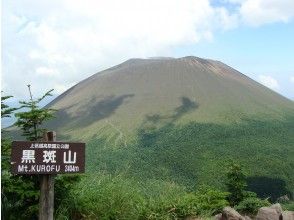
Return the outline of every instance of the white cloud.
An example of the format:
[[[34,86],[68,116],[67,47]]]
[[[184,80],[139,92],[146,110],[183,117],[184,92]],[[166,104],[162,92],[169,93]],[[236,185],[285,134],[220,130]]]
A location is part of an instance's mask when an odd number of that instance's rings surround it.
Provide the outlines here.
[[[241,2],[240,10],[240,14],[243,21],[248,24],[254,26],[258,26],[264,24],[276,22],[289,22],[294,16],[294,1],[292,0],[246,0]]]
[[[53,77],[58,75],[59,74],[58,70],[46,67],[38,67],[36,70],[37,75],[44,76]]]
[[[222,7],[215,8],[211,6],[208,0],[147,0],[143,1],[129,0],[122,1],[114,0],[103,0],[99,1],[93,0],[67,0],[37,1],[33,0],[21,1],[12,0],[3,2],[3,18],[2,22],[3,38],[3,89],[8,93],[23,97],[26,84],[31,84],[37,94],[58,85],[56,89],[60,92],[73,83],[81,80],[101,69],[118,63],[133,57],[169,56],[170,47],[193,44],[205,40],[212,41],[214,31],[218,29],[228,29],[235,25],[234,16],[230,15],[226,9]],[[22,82],[24,86],[15,87],[15,82]]]
[[[294,76],[291,76],[290,78],[290,82],[294,83]]]
[[[98,71],[133,57],[172,56],[171,49],[179,46],[196,44],[201,41],[212,41],[216,30],[225,30],[237,27],[240,23],[241,18],[249,24],[259,24],[277,21],[288,21],[293,15],[293,1],[258,0],[255,5],[253,0],[228,0],[239,8],[239,12],[232,12],[224,6],[212,6],[209,0],[144,0],[140,1],[130,0],[121,1],[117,0],[60,0],[40,1],[30,0],[22,1],[12,0],[2,2],[2,66],[3,90],[8,94],[23,98],[26,93],[26,85],[31,84],[34,91],[39,94],[51,88],[56,88],[57,92],[63,91],[73,84],[85,78]],[[258,18],[262,19],[259,23],[254,20]]]
[[[282,22],[286,23],[291,21],[294,17],[294,0],[222,0],[223,3],[230,4],[238,12],[233,15],[238,16],[238,24],[242,23],[251,26],[256,26],[256,27],[261,25],[266,24],[277,22]]]
[[[274,78],[268,75],[259,75],[258,79],[260,83],[269,88],[275,90],[279,89],[280,86],[279,85],[278,81]]]

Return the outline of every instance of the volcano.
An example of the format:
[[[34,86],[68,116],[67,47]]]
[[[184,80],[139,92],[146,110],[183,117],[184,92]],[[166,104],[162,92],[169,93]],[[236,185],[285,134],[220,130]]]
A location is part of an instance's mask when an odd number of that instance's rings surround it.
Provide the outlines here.
[[[58,110],[56,119],[50,123],[50,127],[55,128],[60,133],[69,137],[73,135],[81,139],[89,140],[101,132],[108,132],[122,133],[128,139],[147,120],[154,120],[157,124],[170,122],[177,123],[184,123],[192,121],[207,123],[232,123],[240,121],[244,118],[252,118],[261,117],[269,119],[283,119],[287,113],[293,111],[293,102],[258,83],[234,69],[220,62],[196,57],[186,57],[178,59],[170,58],[138,59],[131,59],[121,64],[98,73],[77,84],[61,95],[47,106]]]
[[[57,131],[59,138],[65,140],[81,140],[87,142],[87,168],[88,172],[106,171],[112,173],[123,172],[127,175],[141,179],[149,178],[172,181],[189,186],[196,184],[210,184],[222,186],[225,173],[223,168],[228,160],[238,161],[247,167],[250,178],[249,187],[263,195],[277,196],[285,194],[294,189],[294,103],[286,98],[260,84],[222,62],[190,56],[181,58],[166,58],[132,59],[96,74],[82,81],[62,94],[47,106],[57,110],[55,119],[48,122],[46,126]]]

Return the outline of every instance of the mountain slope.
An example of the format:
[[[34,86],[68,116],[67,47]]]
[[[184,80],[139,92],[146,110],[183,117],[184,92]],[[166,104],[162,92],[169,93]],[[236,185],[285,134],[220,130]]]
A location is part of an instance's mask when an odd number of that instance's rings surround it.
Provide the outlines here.
[[[282,195],[294,193],[294,103],[219,61],[209,60],[193,57],[176,58],[132,59],[121,64],[96,74],[74,86],[56,99],[47,106],[58,110],[56,119],[50,121],[47,125],[58,132],[59,139],[68,140],[83,140],[87,142],[86,166],[89,173],[98,172],[121,173],[141,181],[152,179],[163,181],[170,181],[189,187],[199,184],[206,184],[224,187],[225,169],[229,161],[233,160],[244,165],[249,176],[249,189],[257,192],[261,196],[275,198]]]
[[[89,140],[97,134],[97,130],[113,130],[116,134],[121,132],[128,136],[132,135],[135,130],[139,128],[144,121],[149,118],[158,119],[162,121],[185,122],[192,121],[218,123],[229,123],[237,121],[244,117],[261,116],[277,119],[283,119],[286,112],[293,111],[294,107],[292,102],[256,82],[221,62],[193,57],[186,57],[177,59],[132,59],[119,65],[96,74],[78,84],[54,100],[49,106],[59,110],[57,119],[50,124],[59,131],[70,136],[74,135],[78,138]]]

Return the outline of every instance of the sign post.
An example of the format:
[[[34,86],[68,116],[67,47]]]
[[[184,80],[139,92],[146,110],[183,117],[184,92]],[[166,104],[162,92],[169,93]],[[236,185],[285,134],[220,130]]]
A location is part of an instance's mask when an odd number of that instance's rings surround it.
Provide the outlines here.
[[[54,206],[54,178],[56,174],[83,173],[85,170],[85,143],[65,142],[56,142],[56,131],[45,132],[43,141],[12,141],[11,160],[11,170],[12,174],[31,175],[39,174],[40,178],[40,191],[39,214],[39,220],[53,220]]]
[[[44,175],[40,175],[40,191],[39,212],[39,220],[53,220],[54,206],[54,179],[55,175],[53,174],[42,174]],[[44,141],[48,141],[48,142],[52,141],[56,141],[56,132],[53,131],[44,133]]]

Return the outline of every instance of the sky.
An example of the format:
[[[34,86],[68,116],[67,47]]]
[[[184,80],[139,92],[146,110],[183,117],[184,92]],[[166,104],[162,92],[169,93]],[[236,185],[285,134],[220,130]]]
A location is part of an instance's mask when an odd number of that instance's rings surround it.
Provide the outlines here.
[[[34,97],[38,97],[53,88],[55,97],[80,81],[102,70],[118,64],[130,58],[143,58],[163,56],[173,57],[194,56],[219,60],[225,63],[288,98],[294,100],[294,0],[139,0],[41,0],[2,0],[1,31],[1,58],[2,66],[1,89],[4,93],[15,96],[10,102],[27,99],[29,95],[27,85],[31,85]]]

